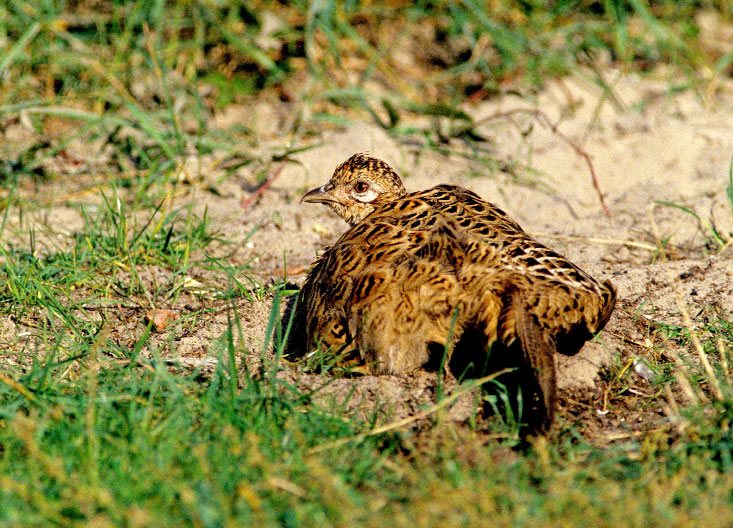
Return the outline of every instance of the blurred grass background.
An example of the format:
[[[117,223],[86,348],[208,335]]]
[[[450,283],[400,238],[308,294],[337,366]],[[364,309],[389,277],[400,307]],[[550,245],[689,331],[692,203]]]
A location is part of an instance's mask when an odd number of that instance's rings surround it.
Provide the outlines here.
[[[471,135],[470,105],[511,92],[529,99],[551,79],[572,73],[613,91],[604,74],[611,69],[664,80],[670,94],[686,89],[708,98],[733,72],[730,34],[733,6],[725,1],[518,1],[408,2],[62,1],[3,0],[0,7],[0,315],[28,329],[31,344],[4,352],[0,365],[0,524],[11,526],[384,526],[483,526],[489,521],[511,526],[730,526],[733,503],[733,399],[726,353],[733,344],[730,321],[713,317],[701,336],[705,352],[716,359],[710,372],[690,361],[675,378],[676,362],[657,366],[654,404],[667,414],[669,426],[598,447],[569,428],[551,445],[541,440],[527,447],[502,428],[495,437],[440,422],[419,435],[394,433],[371,436],[316,453],[312,448],[369,431],[377,419],[319,406],[275,376],[279,364],[265,362],[262,373],[250,373],[234,337],[246,331],[233,308],[230,329],[210,346],[219,360],[212,376],[171,369],[151,346],[152,360],[139,357],[150,329],[128,346],[108,338],[110,330],[89,306],[94,303],[125,307],[135,295],[152,304],[176,297],[191,268],[218,269],[230,284],[218,300],[276,298],[267,334],[282,350],[276,330],[279,296],[288,294],[286,285],[244,287],[233,279],[248,272],[199,251],[218,241],[208,222],[187,209],[161,207],[170,181],[191,158],[215,152],[232,157],[231,170],[249,163],[267,164],[309,144],[321,129],[365,118],[399,135],[416,137],[430,148],[445,140],[444,129],[425,128],[423,117],[448,120],[466,141],[482,141]],[[5,220],[48,205],[44,182],[74,188],[78,174],[106,187],[97,209],[80,205],[85,225],[68,244],[39,251],[33,231],[9,237]],[[213,127],[210,122],[233,104],[247,106],[264,100],[285,110],[284,127],[268,134],[243,124]],[[658,329],[677,345],[692,349],[693,336],[688,328],[666,326]],[[622,365],[608,375],[612,397],[625,394],[629,367]],[[153,285],[135,270],[155,265],[171,271],[171,281]],[[77,159],[66,147],[78,140],[88,141],[101,160]],[[664,391],[674,381],[689,397],[690,407],[675,409]]]
[[[447,2],[286,2],[42,1],[6,0],[0,8],[0,123],[7,124],[24,112],[41,132],[56,136],[108,134],[119,152],[110,167],[150,169],[185,153],[234,148],[246,140],[256,144],[255,131],[211,132],[208,125],[210,116],[230,103],[249,104],[253,99],[267,97],[292,104],[288,109],[296,116],[286,133],[298,139],[319,122],[342,124],[347,117],[366,117],[398,133],[426,133],[410,127],[410,116],[439,116],[460,121],[471,121],[460,107],[512,91],[528,98],[549,79],[577,71],[611,91],[600,69],[604,67],[657,75],[669,82],[669,90],[710,88],[720,77],[732,75],[733,54],[728,37],[733,8],[727,1],[510,1],[506,0]],[[38,159],[59,150],[58,143],[26,145],[26,152],[5,152],[0,178],[6,182],[31,167],[38,170]],[[128,125],[141,132],[147,140],[144,145],[114,131]]]

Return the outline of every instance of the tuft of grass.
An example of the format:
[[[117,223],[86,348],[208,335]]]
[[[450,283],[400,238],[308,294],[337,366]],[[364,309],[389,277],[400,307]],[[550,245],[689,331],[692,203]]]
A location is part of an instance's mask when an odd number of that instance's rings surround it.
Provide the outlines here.
[[[675,208],[688,214],[694,218],[703,233],[705,233],[709,239],[717,249],[716,253],[720,253],[723,251],[730,245],[731,241],[725,234],[720,232],[713,222],[700,217],[692,208],[686,207],[672,202],[664,201],[656,201],[657,204]]]
[[[178,289],[175,283],[189,272],[193,264],[190,260],[191,253],[200,252],[217,239],[216,235],[209,232],[207,215],[199,219],[189,207],[164,213],[162,202],[143,220],[139,220],[127,210],[124,201],[116,196],[110,198],[102,194],[103,203],[97,214],[91,214],[88,208],[81,207],[85,227],[73,237],[73,247],[69,250],[61,248],[45,254],[36,248],[35,234],[30,230],[27,249],[0,248],[4,263],[0,270],[5,280],[3,289],[5,300],[12,307],[25,307],[44,304],[60,295],[66,302],[70,301],[77,286],[84,285],[94,292],[107,292],[111,289],[124,296],[140,293],[140,288],[146,288],[138,275],[139,270],[153,266],[162,266],[173,271],[168,282],[160,285],[155,291],[144,291],[153,300]]]
[[[676,423],[685,425],[681,430],[659,430],[641,442],[629,441],[597,448],[570,431],[555,446],[539,438],[521,451],[499,441],[486,445],[478,434],[443,422],[420,434],[409,429],[364,436],[375,424],[314,403],[312,393],[302,393],[278,376],[278,356],[265,356],[262,374],[251,373],[243,361],[248,352],[234,341],[244,330],[235,310],[225,331],[212,345],[218,360],[212,372],[172,372],[154,348],[149,360],[121,361],[110,355],[102,337],[84,356],[62,359],[50,353],[14,378],[0,376],[0,519],[10,523],[80,525],[92,522],[112,526],[147,525],[250,525],[321,526],[391,524],[431,524],[439,519],[450,525],[487,522],[553,525],[683,526],[690,520],[715,526],[728,516],[732,489],[733,440],[730,427],[733,416],[733,387],[721,373],[722,397],[679,410]],[[268,332],[278,348],[278,309],[275,301]]]
[[[656,201],[657,204],[679,209],[694,218],[700,229],[708,239],[709,243],[705,246],[715,248],[715,253],[721,254],[729,248],[733,243],[733,233],[726,233],[717,228],[712,218],[706,219],[700,216],[694,209],[671,202],[665,201]],[[728,179],[725,189],[725,194],[731,214],[731,218],[733,218],[733,158],[729,165]]]

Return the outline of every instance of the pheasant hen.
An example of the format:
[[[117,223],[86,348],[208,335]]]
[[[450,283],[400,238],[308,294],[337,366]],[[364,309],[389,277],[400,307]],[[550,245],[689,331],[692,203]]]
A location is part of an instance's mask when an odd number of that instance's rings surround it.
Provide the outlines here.
[[[304,353],[319,347],[358,351],[362,359],[376,373],[404,374],[427,364],[435,353],[464,355],[463,364],[480,361],[482,355],[490,364],[503,365],[501,354],[513,356],[535,388],[538,427],[546,429],[552,423],[556,402],[555,353],[576,354],[587,340],[604,327],[614,307],[617,293],[609,280],[601,284],[564,257],[533,239],[500,209],[460,186],[444,185],[408,194],[396,172],[383,161],[358,153],[339,165],[328,183],[305,194],[301,201],[326,204],[352,226],[336,243],[325,251],[313,266],[300,293],[287,349]]]

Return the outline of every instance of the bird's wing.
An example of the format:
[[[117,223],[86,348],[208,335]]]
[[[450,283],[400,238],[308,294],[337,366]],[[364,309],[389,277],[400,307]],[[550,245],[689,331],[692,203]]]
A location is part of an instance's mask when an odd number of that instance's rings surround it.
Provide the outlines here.
[[[321,341],[328,346],[344,346],[354,338],[347,330],[352,304],[358,302],[367,303],[381,292],[389,289],[396,263],[410,254],[411,248],[421,243],[424,237],[422,233],[403,230],[397,226],[375,220],[362,222],[348,231],[332,246],[323,253],[311,270],[299,295],[299,306],[296,311],[293,336],[291,342],[297,349],[300,342],[305,342],[306,348],[313,348]]]
[[[475,194],[459,187],[443,185],[425,192],[425,199],[432,201],[436,209],[461,228],[466,247],[466,275],[477,292],[490,289],[515,287],[522,290],[528,312],[534,315],[545,332],[557,336],[558,349],[565,354],[575,354],[585,341],[603,328],[614,308],[617,293],[609,281],[600,283],[560,254],[530,237],[499,208],[483,200]],[[481,276],[481,268],[487,275],[499,275],[503,280]],[[503,337],[510,340],[514,332],[509,332]]]
[[[388,372],[410,370],[424,364],[426,344],[432,342],[445,343],[450,332],[457,332],[451,325],[455,309],[464,317],[470,307],[462,300],[460,275],[465,263],[465,241],[461,238],[462,229],[442,215],[430,210],[430,203],[415,200],[387,215],[375,215],[356,225],[322,255],[310,273],[300,295],[302,302],[294,328],[302,328],[311,348],[320,340],[330,346],[341,346],[356,339],[355,345],[369,358],[382,362],[378,370]],[[493,310],[498,319],[499,306]]]

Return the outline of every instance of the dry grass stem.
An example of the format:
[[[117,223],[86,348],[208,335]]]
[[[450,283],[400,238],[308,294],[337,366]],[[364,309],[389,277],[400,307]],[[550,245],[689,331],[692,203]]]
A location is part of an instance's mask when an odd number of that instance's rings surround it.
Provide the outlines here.
[[[727,384],[730,385],[731,383],[727,354],[727,348],[721,337],[717,341],[717,346],[721,360],[721,366],[723,371],[723,375]]]
[[[25,387],[4,373],[0,372],[0,381],[19,393],[24,397],[30,401],[34,403],[38,403],[36,396],[32,393]]]
[[[461,386],[453,393],[434,405],[420,412],[406,418],[377,427],[367,432],[350,437],[344,438],[318,446],[310,450],[311,454],[342,446],[354,441],[360,441],[366,438],[401,428],[414,422],[423,419],[440,410],[456,400],[464,394],[483,384],[493,380],[499,376],[512,370],[513,369],[503,369],[490,375],[475,380],[468,384]]]
[[[626,240],[610,239],[592,237],[588,237],[572,235],[566,235],[547,233],[534,233],[533,235],[540,238],[550,238],[560,240],[575,240],[604,245],[623,246],[642,249],[653,252],[657,251],[657,247],[650,244],[639,242]]]

